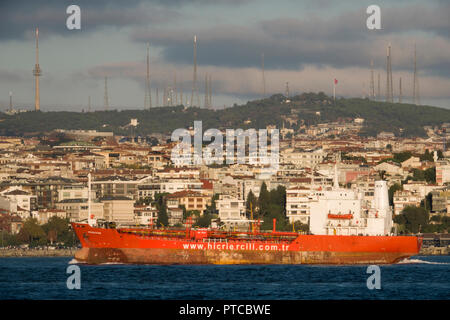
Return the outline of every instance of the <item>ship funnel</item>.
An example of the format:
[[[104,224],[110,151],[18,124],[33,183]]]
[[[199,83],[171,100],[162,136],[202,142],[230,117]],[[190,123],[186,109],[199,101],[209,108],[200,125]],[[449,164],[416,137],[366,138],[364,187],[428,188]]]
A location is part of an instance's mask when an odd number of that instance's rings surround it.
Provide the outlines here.
[[[387,182],[383,180],[379,181],[375,182],[374,205],[375,209],[380,210],[380,211],[389,209],[389,202],[388,193]]]
[[[334,175],[333,188],[337,190],[339,188],[338,175],[337,161],[334,167]]]

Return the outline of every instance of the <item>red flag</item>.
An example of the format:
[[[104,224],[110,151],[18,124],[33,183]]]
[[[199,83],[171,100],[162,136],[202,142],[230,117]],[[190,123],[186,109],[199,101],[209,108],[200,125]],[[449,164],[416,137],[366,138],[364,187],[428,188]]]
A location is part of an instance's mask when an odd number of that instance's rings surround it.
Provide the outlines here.
[[[339,82],[338,81],[337,79],[334,79],[334,83],[335,85]]]

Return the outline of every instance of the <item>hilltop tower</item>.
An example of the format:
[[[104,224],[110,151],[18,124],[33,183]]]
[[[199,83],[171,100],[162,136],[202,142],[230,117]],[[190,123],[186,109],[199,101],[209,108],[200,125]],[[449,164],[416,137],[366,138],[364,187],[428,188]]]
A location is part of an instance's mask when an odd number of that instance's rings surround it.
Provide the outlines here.
[[[393,90],[392,75],[391,56],[391,45],[390,42],[387,48],[387,74],[386,93],[386,102],[390,102],[393,103]]]
[[[174,105],[178,105],[178,99],[177,86],[176,71],[174,74],[174,83],[173,92],[174,90],[173,97],[173,101]]]
[[[35,111],[39,111],[40,109],[40,98],[39,81],[39,77],[42,75],[42,71],[39,65],[39,52],[38,41],[39,37],[38,28],[36,28],[36,62],[35,67],[33,71],[33,75],[35,76]]]
[[[147,43],[147,48],[146,67],[146,87],[145,92],[144,107],[145,109],[150,108],[152,108],[151,87],[150,82],[150,77],[149,58],[149,43]]]
[[[205,77],[205,87],[204,104],[204,108],[208,108],[209,106],[209,97],[208,80],[208,75],[206,72]]]
[[[197,82],[197,37],[195,34],[194,39],[194,44],[193,48],[194,56],[193,54],[194,61],[193,80],[192,92],[191,97],[191,102],[190,106],[192,107],[194,104],[194,95],[196,100],[197,106],[200,106],[200,102],[199,98]]]
[[[263,93],[263,98],[265,98],[266,94],[266,85],[265,78],[264,61],[264,54],[263,52],[261,56],[262,72],[262,77]]]
[[[370,87],[370,93],[369,91],[370,98],[375,99],[375,91],[374,76],[373,65],[373,60],[371,60],[371,70]]]
[[[380,99],[381,99],[381,93],[380,78],[380,73],[378,73],[378,80],[377,78],[378,82],[377,93],[377,98]]]
[[[417,105],[420,105],[419,82],[417,71],[417,67],[416,50],[416,44],[414,44],[414,70],[413,97],[413,103]]]
[[[209,98],[208,100],[209,104],[209,108],[212,108],[212,77],[213,76],[209,75],[209,82],[208,86],[209,90]]]
[[[105,80],[104,97],[104,105],[105,111],[108,111],[109,109],[109,100],[108,93],[107,82],[107,78],[105,75],[105,79],[104,82]]]
[[[13,95],[11,91],[9,93],[10,102],[9,100],[9,111],[11,112],[13,108],[12,105],[13,105],[12,102],[12,95]]]

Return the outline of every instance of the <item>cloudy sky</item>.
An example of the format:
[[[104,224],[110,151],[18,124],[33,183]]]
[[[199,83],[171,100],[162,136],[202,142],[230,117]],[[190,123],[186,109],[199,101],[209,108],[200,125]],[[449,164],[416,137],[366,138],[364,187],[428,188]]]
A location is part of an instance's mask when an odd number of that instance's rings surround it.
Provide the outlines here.
[[[193,36],[198,36],[197,58],[200,99],[203,103],[205,72],[212,76],[213,106],[219,108],[261,97],[263,91],[260,55],[264,54],[265,73],[267,94],[283,93],[288,81],[291,94],[313,91],[323,91],[331,96],[333,77],[338,79],[337,95],[348,97],[361,97],[368,92],[370,80],[370,60],[374,61],[375,83],[379,73],[381,80],[381,92],[384,96],[386,81],[386,45],[392,43],[392,64],[394,84],[394,96],[398,96],[398,81],[402,78],[404,101],[411,101],[413,82],[413,49],[416,42],[422,103],[450,108],[450,2],[446,0],[419,1],[411,0],[354,0],[344,1],[322,0],[309,1],[291,0],[122,0],[51,0],[45,1],[1,0],[0,5],[0,111],[9,105],[9,92],[13,91],[13,104],[31,110],[34,105],[34,80],[32,74],[35,53],[34,28],[39,27],[40,64],[43,74],[40,80],[42,110],[69,110],[80,111],[87,108],[89,95],[94,110],[103,110],[104,77],[108,76],[109,107],[120,109],[135,109],[144,107],[146,64],[146,45],[150,42],[150,62],[153,105],[158,87],[161,100],[163,87],[172,85],[176,75],[177,88],[182,88],[184,99],[191,96],[193,67]],[[81,7],[81,30],[68,30],[66,26],[66,7],[75,3]],[[381,30],[368,30],[366,26],[366,7],[375,3],[381,7]]]

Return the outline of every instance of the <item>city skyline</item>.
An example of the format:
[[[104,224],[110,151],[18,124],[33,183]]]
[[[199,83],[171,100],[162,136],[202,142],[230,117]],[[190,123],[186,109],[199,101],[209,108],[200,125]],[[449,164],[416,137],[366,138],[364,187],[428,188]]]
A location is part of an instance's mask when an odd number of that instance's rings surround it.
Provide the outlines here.
[[[238,0],[230,1],[129,1],[126,6],[117,1],[77,2],[81,9],[81,30],[67,30],[65,22],[68,16],[65,12],[68,2],[37,1],[31,4],[20,1],[2,3],[0,13],[0,49],[2,56],[0,67],[0,111],[9,108],[9,92],[13,93],[15,106],[34,110],[34,79],[31,71],[34,65],[34,31],[39,28],[39,62],[44,72],[40,80],[42,111],[59,110],[81,111],[88,108],[86,102],[90,95],[93,110],[103,110],[104,78],[108,77],[110,109],[143,109],[146,83],[146,45],[150,43],[150,71],[152,96],[172,83],[175,73],[178,87],[186,94],[192,90],[193,55],[192,42],[194,35],[198,35],[197,67],[198,79],[203,79],[206,73],[215,79],[211,89],[215,108],[237,104],[262,97],[263,90],[267,95],[285,92],[285,85],[288,81],[291,95],[312,91],[322,91],[331,96],[334,78],[339,80],[337,96],[360,97],[363,84],[369,82],[371,69],[370,60],[374,61],[373,72],[385,79],[385,53],[388,42],[392,42],[392,64],[393,82],[397,83],[402,78],[402,100],[406,103],[413,102],[414,48],[415,42],[417,47],[417,71],[420,82],[421,103],[450,108],[450,59],[446,53],[450,47],[449,5],[437,0],[424,5],[416,1],[380,1],[382,30],[368,30],[365,25],[367,4],[354,1],[338,4],[325,0],[319,2],[328,9],[326,14],[320,5],[285,1],[275,4],[266,1]],[[261,57],[264,53],[264,91],[261,71]],[[201,81],[197,84],[200,96],[204,95]],[[394,87],[394,101],[398,101],[398,89]]]

